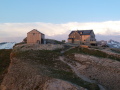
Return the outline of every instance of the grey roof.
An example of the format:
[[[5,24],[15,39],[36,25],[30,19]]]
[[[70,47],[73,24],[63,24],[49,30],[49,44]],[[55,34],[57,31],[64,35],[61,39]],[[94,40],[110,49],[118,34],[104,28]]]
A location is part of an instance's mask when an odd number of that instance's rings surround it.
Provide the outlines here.
[[[74,32],[77,32],[82,35],[91,35],[89,34],[94,30],[78,30],[74,31],[70,31],[72,32],[68,35],[70,35]],[[81,33],[82,31],[82,34]]]

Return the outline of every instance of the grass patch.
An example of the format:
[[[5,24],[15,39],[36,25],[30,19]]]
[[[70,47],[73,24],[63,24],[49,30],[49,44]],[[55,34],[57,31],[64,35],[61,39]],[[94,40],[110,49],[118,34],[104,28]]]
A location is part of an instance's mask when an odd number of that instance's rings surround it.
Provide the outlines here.
[[[66,69],[66,70],[70,71],[70,67],[68,66],[66,66],[68,65],[64,63],[59,60],[58,59],[59,55],[60,57],[60,53],[61,49],[57,49],[59,50],[51,50],[53,51],[49,50],[32,50],[24,51],[14,52],[12,53],[12,57],[20,58],[22,60],[27,60],[28,59],[33,60],[39,64],[43,65],[47,67],[54,68],[62,69],[62,70]]]
[[[113,55],[110,55],[106,53],[99,50],[90,49],[86,48],[81,48],[77,47],[75,48],[74,48],[70,50],[65,53],[66,56],[73,56],[74,53],[80,53],[94,56],[103,58],[107,58],[115,60],[120,61],[120,58]]]
[[[111,47],[111,51],[115,52],[116,53],[120,54],[120,49],[112,48]]]
[[[1,50],[0,51],[0,84],[2,82],[4,75],[7,71],[7,69],[10,63],[10,54],[12,50],[13,49],[3,49]]]

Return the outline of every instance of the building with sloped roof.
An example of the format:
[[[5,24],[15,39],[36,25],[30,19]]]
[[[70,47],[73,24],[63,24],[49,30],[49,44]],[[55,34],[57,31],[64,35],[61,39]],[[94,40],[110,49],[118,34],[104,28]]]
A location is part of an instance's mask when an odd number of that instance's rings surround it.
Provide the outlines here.
[[[95,34],[94,34],[93,30],[77,30],[75,31],[71,31],[71,32],[68,37],[68,43],[81,44],[88,44],[86,45],[92,44],[96,44]]]
[[[35,29],[31,30],[31,31],[27,33],[27,44],[44,44],[45,36],[44,34]]]

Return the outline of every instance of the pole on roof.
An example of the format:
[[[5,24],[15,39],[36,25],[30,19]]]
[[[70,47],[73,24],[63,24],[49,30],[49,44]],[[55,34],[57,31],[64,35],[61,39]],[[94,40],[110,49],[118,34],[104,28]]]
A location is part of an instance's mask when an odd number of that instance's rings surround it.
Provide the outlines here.
[[[81,36],[80,39],[80,43],[82,46],[82,36],[83,32],[81,32],[80,35]]]
[[[82,35],[80,33],[80,38],[79,47],[81,45]]]

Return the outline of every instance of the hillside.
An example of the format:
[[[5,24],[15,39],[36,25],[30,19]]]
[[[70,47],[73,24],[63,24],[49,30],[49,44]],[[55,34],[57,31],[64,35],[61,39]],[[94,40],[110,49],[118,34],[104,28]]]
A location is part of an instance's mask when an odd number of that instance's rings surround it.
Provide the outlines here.
[[[81,87],[81,90],[86,90],[83,88],[87,88],[90,90],[99,90],[98,86],[96,84],[87,82],[83,80],[75,74],[72,70],[67,64],[63,62],[59,59],[61,49],[55,50],[38,50],[28,49],[29,48],[31,48],[30,46],[27,47],[26,45],[23,47],[22,45],[20,46],[16,46],[11,54],[11,62],[9,67],[8,72],[4,79],[2,83],[1,88],[7,90],[8,88],[11,90],[18,90],[16,89],[25,90],[31,90],[31,88],[34,90],[56,90],[56,88],[61,88],[61,87],[65,88],[65,90],[68,88],[75,88],[72,90],[80,90]],[[19,49],[21,48],[27,48],[27,49],[28,50],[23,49]],[[53,46],[49,45],[49,49],[50,48]],[[32,47],[32,48],[35,47],[36,49],[36,46],[33,46]],[[59,83],[60,85],[55,85]],[[55,89],[50,89],[51,87]],[[61,90],[63,89],[59,89],[57,90]],[[61,84],[63,86],[60,86]],[[48,49],[48,46],[47,47]],[[44,89],[45,88],[47,89]]]
[[[23,44],[25,45],[19,45],[15,46],[12,52],[10,57],[11,61],[10,65],[8,69],[8,73],[5,76],[1,84],[1,90],[52,90],[87,90],[85,89],[92,90],[119,90],[120,86],[119,84],[120,82],[120,77],[119,79],[120,71],[120,64],[119,60],[120,59],[115,56],[110,57],[107,53],[98,50],[92,49],[78,48],[80,47],[72,48],[70,49],[65,52],[61,53],[61,51],[67,50],[69,46],[65,48],[64,47],[63,45],[54,45],[50,44],[46,45],[27,45]]]
[[[88,48],[90,49],[84,48],[75,48],[70,50],[65,53],[66,57],[68,58],[67,61],[68,62],[74,65],[74,68],[81,74],[94,82],[98,83],[105,87],[106,89],[107,90],[119,90],[120,86],[120,76],[119,78],[120,74],[120,54],[112,53],[112,54],[107,52],[107,53],[100,50],[94,49]]]
[[[7,73],[7,69],[10,63],[10,54],[12,50],[10,49],[4,50],[6,49],[2,49],[1,51],[0,49],[0,83],[1,83],[3,79],[5,74]]]

